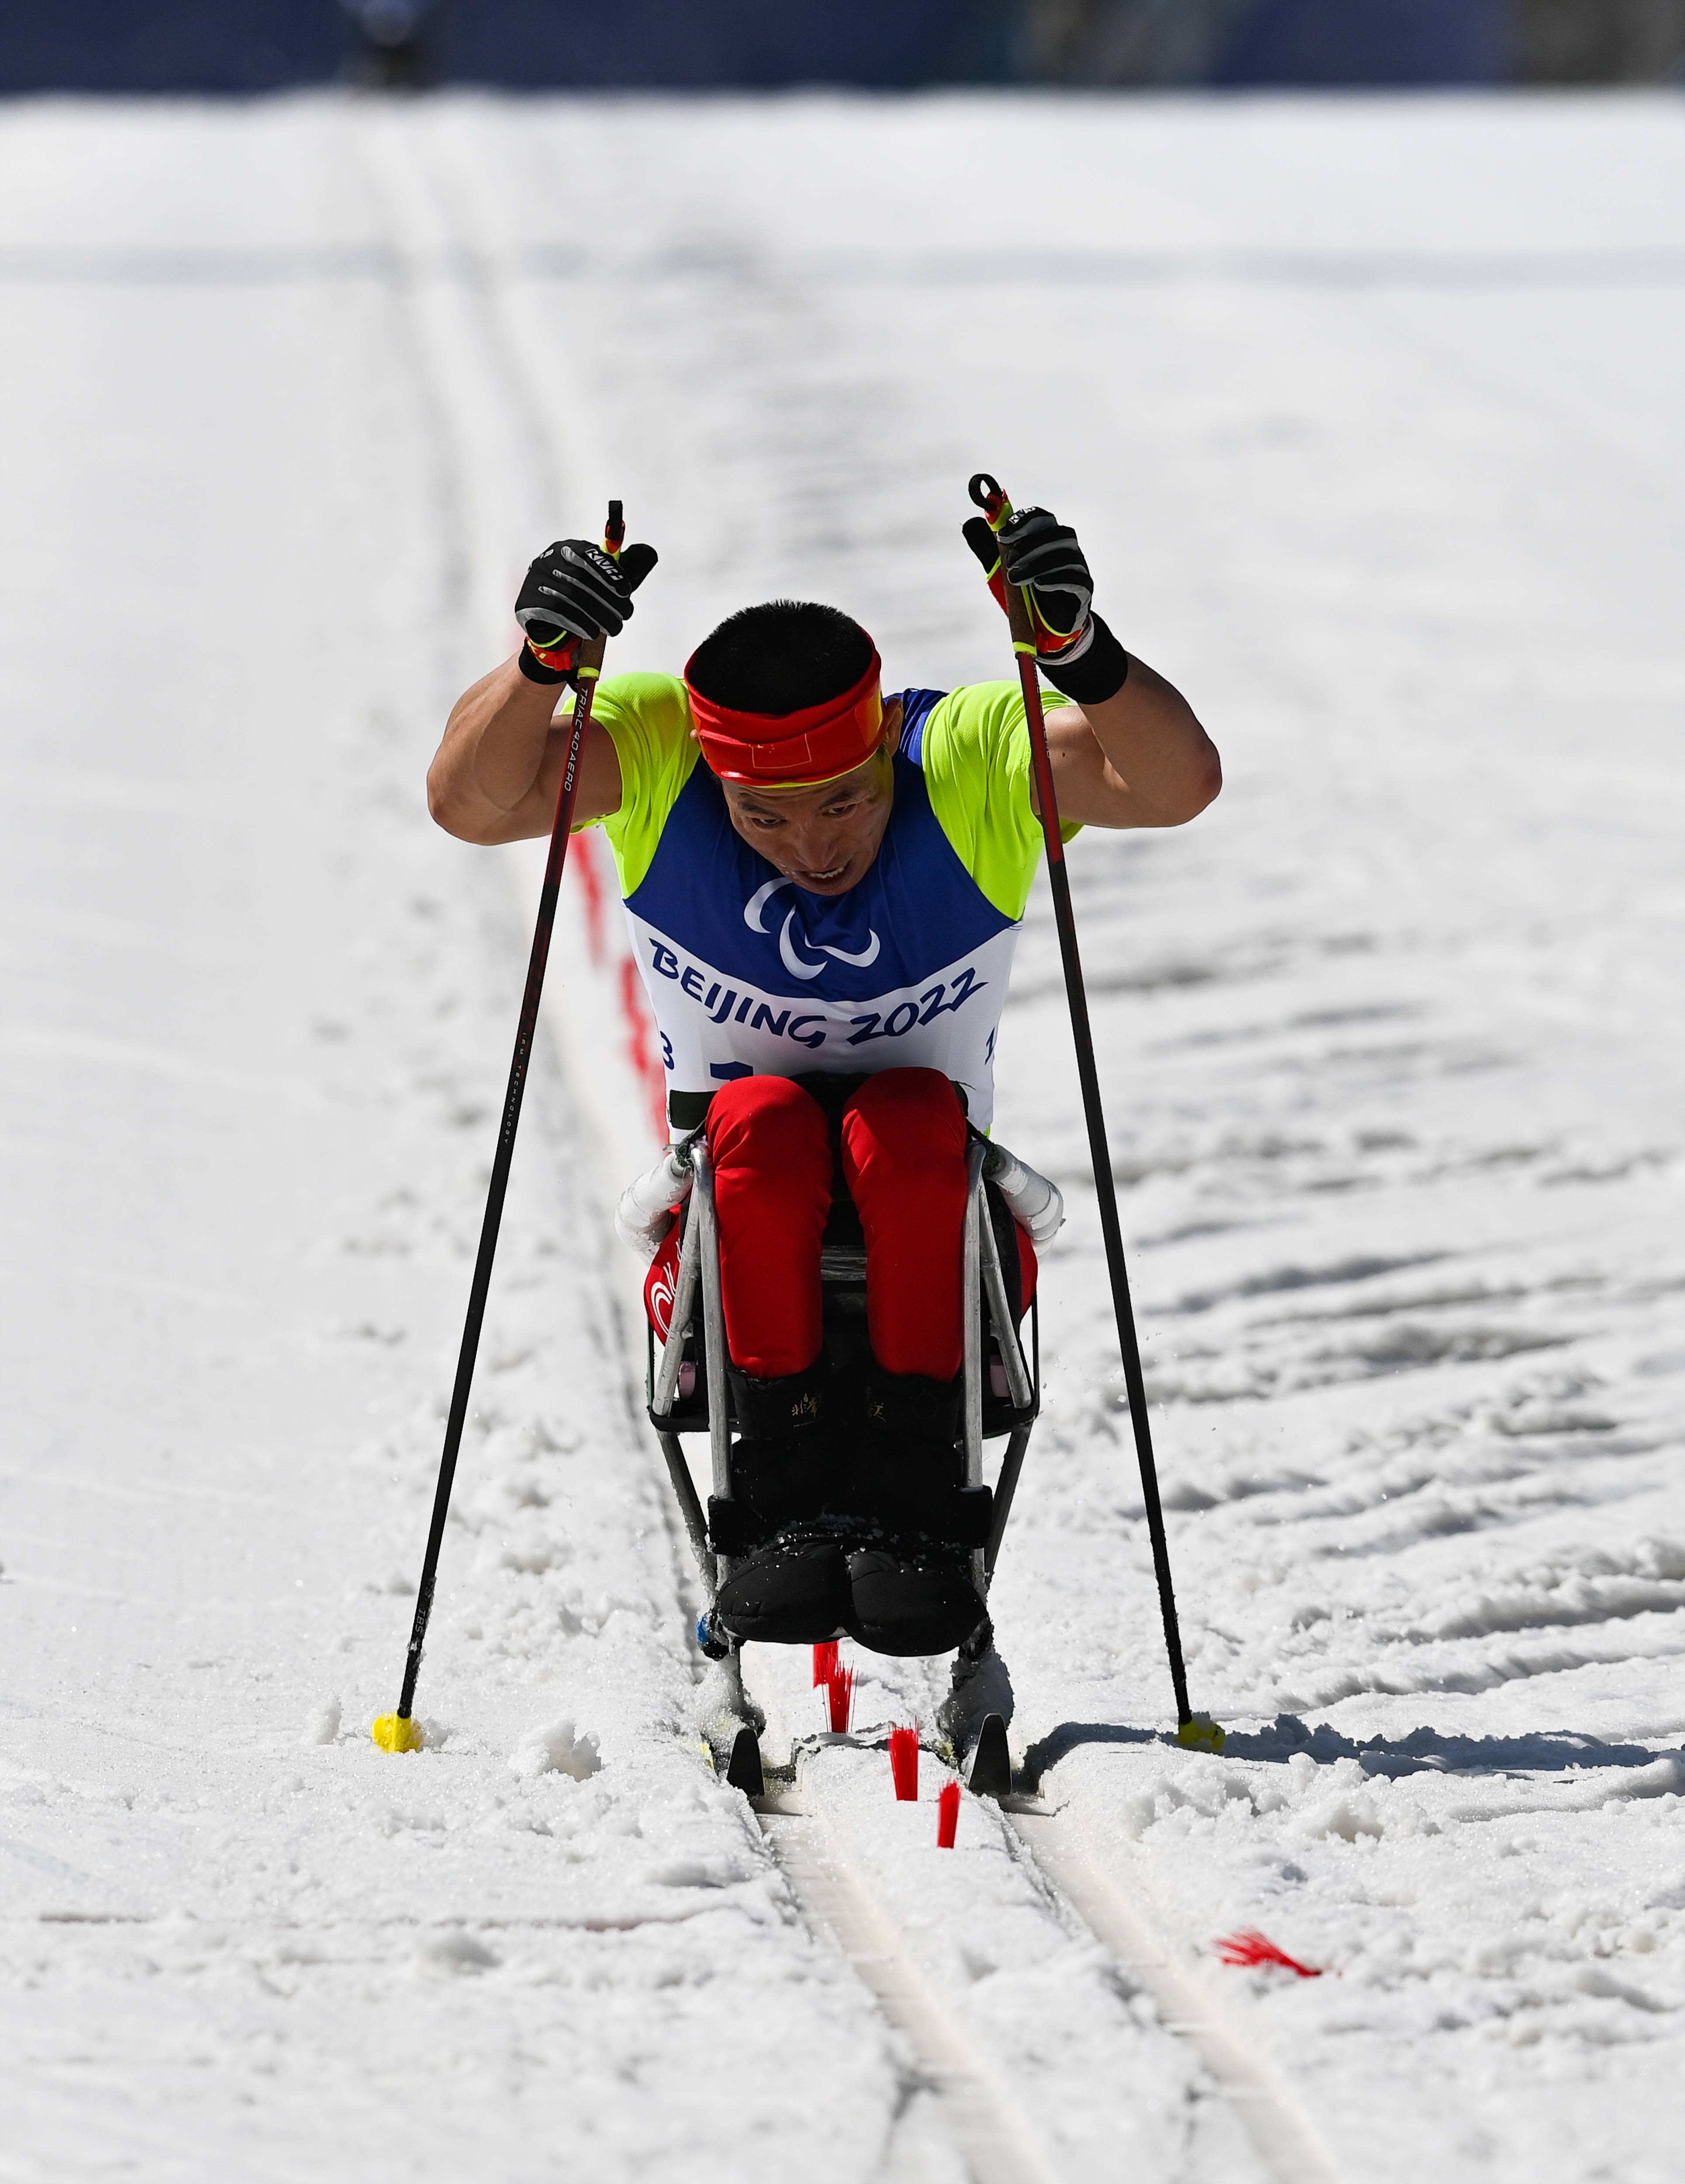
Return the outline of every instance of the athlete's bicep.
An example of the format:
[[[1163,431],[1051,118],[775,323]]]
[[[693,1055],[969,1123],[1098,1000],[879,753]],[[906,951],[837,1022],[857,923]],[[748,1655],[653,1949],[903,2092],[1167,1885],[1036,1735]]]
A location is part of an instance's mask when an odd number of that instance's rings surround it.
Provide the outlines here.
[[[620,758],[612,736],[595,720],[587,727],[575,813],[576,823],[584,823],[614,816],[621,807],[623,784]],[[560,744],[564,767],[571,726],[570,718],[557,723],[559,733],[552,740]]]
[[[1156,823],[1143,809],[1127,784],[1109,764],[1082,711],[1072,705],[1050,710],[1046,716],[1048,755],[1053,771],[1056,799],[1061,823],[1119,829]],[[1032,765],[1027,783],[1032,811],[1039,821],[1042,808]]]
[[[572,715],[559,713],[552,726],[537,777],[519,804],[476,838],[494,844],[549,836],[553,827],[572,738]],[[588,823],[618,812],[621,800],[621,777],[619,759],[611,737],[594,721],[587,725],[574,812],[574,824]]]

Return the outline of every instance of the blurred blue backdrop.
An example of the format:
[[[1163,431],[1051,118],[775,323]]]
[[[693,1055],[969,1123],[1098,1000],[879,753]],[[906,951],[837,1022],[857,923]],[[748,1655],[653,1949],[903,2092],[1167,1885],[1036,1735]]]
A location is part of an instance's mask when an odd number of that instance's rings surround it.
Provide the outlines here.
[[[1685,0],[6,0],[0,51],[0,92],[53,91],[247,93],[341,79],[392,85],[466,81],[519,88],[765,88],[815,82],[893,90],[942,82],[1029,82],[1124,86],[1418,86],[1654,79],[1677,73],[1685,48]]]
[[[1508,23],[1502,0],[1265,0],[1244,16],[1211,69],[1211,80],[1221,84],[1320,86],[1474,84],[1503,81],[1510,71]]]

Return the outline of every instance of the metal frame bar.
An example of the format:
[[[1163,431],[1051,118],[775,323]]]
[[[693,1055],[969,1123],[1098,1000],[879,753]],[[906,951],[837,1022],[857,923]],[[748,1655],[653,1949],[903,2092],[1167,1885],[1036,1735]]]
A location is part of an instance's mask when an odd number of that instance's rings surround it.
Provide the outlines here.
[[[705,1145],[698,1143],[692,1154],[694,1208],[697,1218],[703,1305],[704,1360],[708,1394],[712,1493],[722,1500],[730,1496],[730,1430],[722,1292],[711,1162]]]
[[[972,1141],[967,1154],[968,1191],[963,1235],[964,1364],[963,1417],[965,1454],[965,1483],[969,1489],[981,1485],[982,1477],[982,1421],[983,1354],[980,1274],[982,1229],[988,1225],[982,1179],[982,1167],[985,1149],[981,1141]]]
[[[983,1552],[985,1579],[991,1580],[1001,1546],[1034,1421],[1016,1427],[1010,1436],[995,1487],[990,1535]]]
[[[993,1331],[1000,1349],[1012,1401],[1016,1408],[1026,1408],[1032,1400],[1032,1388],[1015,1329],[1013,1325],[995,1233],[988,1206],[986,1188],[980,1180],[976,1190],[980,1201],[983,1278]]]
[[[711,1600],[718,1584],[718,1559],[709,1544],[706,1519],[677,1434],[659,1430],[658,1435],[689,1541]]]

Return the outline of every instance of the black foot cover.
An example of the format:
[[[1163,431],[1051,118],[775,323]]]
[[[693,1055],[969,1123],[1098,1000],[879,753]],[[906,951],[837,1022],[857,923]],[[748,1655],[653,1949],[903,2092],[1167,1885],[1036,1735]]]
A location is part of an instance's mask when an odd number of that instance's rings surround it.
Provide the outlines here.
[[[836,1536],[805,1535],[792,1528],[737,1564],[719,1586],[714,1609],[715,1618],[741,1642],[808,1644],[823,1642],[835,1636],[846,1623],[849,1598],[848,1568]]]
[[[959,1646],[976,1628],[985,1611],[972,1580],[971,1556],[964,1549],[936,1543],[891,1543],[887,1546],[856,1551],[848,1557],[850,1602],[847,1627],[859,1642],[875,1652],[894,1657],[926,1656],[945,1652]]]
[[[754,1730],[745,1724],[736,1735],[726,1773],[727,1783],[752,1798],[765,1795],[765,1785],[759,1747]]]
[[[1011,1788],[1011,1769],[1005,1722],[999,1714],[992,1713],[985,1716],[974,1752],[968,1786],[975,1795],[998,1799],[1007,1795]]]

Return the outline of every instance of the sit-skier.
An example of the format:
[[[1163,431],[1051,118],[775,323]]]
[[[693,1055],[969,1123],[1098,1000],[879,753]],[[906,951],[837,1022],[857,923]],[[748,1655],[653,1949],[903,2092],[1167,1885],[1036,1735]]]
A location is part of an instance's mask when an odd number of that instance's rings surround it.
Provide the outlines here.
[[[1021,690],[1015,681],[881,694],[878,653],[864,628],[831,606],[777,600],[731,615],[694,651],[682,677],[635,672],[602,679],[582,757],[575,823],[603,823],[618,866],[634,951],[660,1034],[674,1135],[704,1128],[714,1175],[731,1398],[742,1437],[733,1451],[734,1558],[715,1614],[737,1640],[802,1643],[848,1631],[873,1651],[931,1654],[962,1644],[984,1616],[961,1521],[962,1245],[968,1134],[990,1128],[994,1048],[1016,938],[1043,846]],[[1181,694],[1122,646],[1091,609],[1092,578],[1074,531],[1032,508],[993,535],[978,517],[965,531],[1004,604],[1004,579],[1027,588],[1043,677],[1068,699],[1046,722],[1065,831],[1180,825],[1197,815],[1221,787],[1218,755]],[[459,838],[492,844],[550,833],[568,744],[558,686],[570,683],[583,641],[618,634],[657,555],[634,544],[617,561],[590,542],[562,540],[533,561],[515,605],[526,643],[458,701],[428,778],[433,816]],[[825,1348],[820,1250],[839,1179],[854,1204],[865,1246],[869,1363],[863,1377],[837,1373]],[[662,1205],[642,1239],[656,1254],[645,1295],[663,1335],[678,1237]],[[1026,1305],[1035,1282],[1034,1250],[1020,1226],[1018,1276]]]

